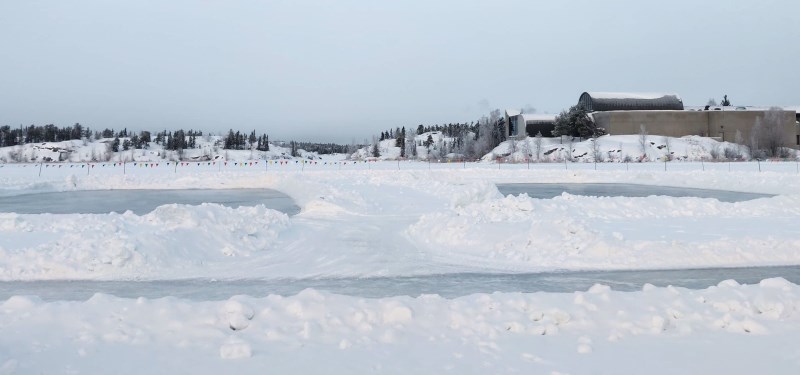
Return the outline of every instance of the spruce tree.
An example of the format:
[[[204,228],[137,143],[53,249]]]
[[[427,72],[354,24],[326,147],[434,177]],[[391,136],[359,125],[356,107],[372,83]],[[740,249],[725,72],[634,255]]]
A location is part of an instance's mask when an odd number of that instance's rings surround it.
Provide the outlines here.
[[[255,143],[256,143],[256,135],[255,130],[253,130],[250,135],[248,140],[249,144],[249,148],[253,148]]]
[[[374,143],[373,146],[372,152],[372,156],[378,158],[376,157],[380,157],[380,153],[378,143]]]

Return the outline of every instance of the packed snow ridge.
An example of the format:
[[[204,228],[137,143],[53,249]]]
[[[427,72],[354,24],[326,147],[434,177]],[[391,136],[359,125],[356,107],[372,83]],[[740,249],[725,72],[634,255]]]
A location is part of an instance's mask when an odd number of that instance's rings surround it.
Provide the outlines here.
[[[334,295],[309,289],[291,297],[270,296],[263,298],[236,296],[224,301],[194,302],[175,299],[124,299],[98,294],[84,302],[43,302],[34,297],[16,296],[0,303],[0,370],[4,373],[58,373],[66,368],[81,372],[104,372],[112,368],[115,373],[215,373],[235,368],[237,373],[263,373],[264,367],[278,373],[450,372],[461,373],[596,373],[598,368],[610,373],[639,373],[644,358],[650,374],[711,373],[747,374],[758,370],[773,374],[789,374],[796,370],[799,357],[793,342],[800,331],[800,287],[779,278],[747,286],[728,280],[702,291],[647,285],[639,292],[617,292],[598,284],[585,291],[558,294],[538,293],[475,294],[450,300],[433,295],[371,299]]]

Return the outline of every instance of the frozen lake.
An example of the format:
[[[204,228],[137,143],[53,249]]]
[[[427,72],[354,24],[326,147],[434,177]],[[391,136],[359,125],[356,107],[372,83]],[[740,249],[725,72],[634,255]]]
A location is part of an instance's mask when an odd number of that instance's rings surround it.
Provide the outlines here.
[[[498,190],[505,195],[516,195],[527,193],[531,198],[550,199],[560,195],[565,192],[574,195],[612,197],[645,197],[654,195],[659,196],[684,197],[713,198],[723,202],[736,202],[768,197],[773,195],[719,190],[674,187],[631,184],[603,183],[559,183],[555,184],[537,183],[517,183],[513,184],[497,184]]]
[[[122,213],[129,210],[138,215],[147,214],[159,206],[169,204],[199,205],[203,203],[215,203],[233,208],[262,204],[269,208],[291,215],[298,213],[300,209],[291,198],[280,192],[270,189],[184,189],[178,190],[155,189],[151,190],[91,190],[39,193],[0,197],[0,212],[14,212],[22,214],[39,214],[43,213],[60,214],[100,214],[113,212]]]
[[[39,193],[0,197],[0,212],[14,212],[24,214],[38,214],[42,213],[61,214],[83,213],[88,214],[98,214],[114,212],[121,213],[129,210],[138,215],[147,214],[160,205],[175,204],[198,205],[204,203],[215,203],[234,208],[242,206],[253,206],[259,204],[292,215],[298,213],[300,209],[291,198],[280,192],[269,189],[182,189],[178,190],[154,189],[152,190],[91,190]],[[498,190],[505,195],[516,195],[525,193],[534,198],[549,199],[560,195],[564,192],[574,195],[644,197],[652,195],[660,195],[678,197],[691,197],[714,198],[724,202],[735,202],[767,197],[772,195],[728,191],[628,184],[591,183],[583,184],[551,184],[532,183],[528,184],[497,184]]]
[[[128,298],[157,298],[169,296],[199,301],[227,299],[235,295],[249,295],[255,297],[262,297],[272,294],[287,296],[296,294],[306,288],[346,295],[375,298],[407,295],[414,297],[424,294],[438,294],[448,299],[478,293],[509,292],[566,292],[585,291],[596,283],[608,285],[614,290],[625,291],[639,291],[646,282],[658,286],[675,286],[693,289],[703,289],[715,285],[724,280],[733,279],[743,284],[754,284],[766,278],[782,277],[794,283],[800,283],[800,266],[782,266],[777,267],[727,268],[676,270],[614,271],[581,271],[514,274],[464,273],[434,275],[390,277],[317,279],[223,280],[201,279],[141,281],[20,281],[0,282],[0,301],[15,295],[36,295],[47,301],[58,300],[86,300],[96,293],[103,293]]]

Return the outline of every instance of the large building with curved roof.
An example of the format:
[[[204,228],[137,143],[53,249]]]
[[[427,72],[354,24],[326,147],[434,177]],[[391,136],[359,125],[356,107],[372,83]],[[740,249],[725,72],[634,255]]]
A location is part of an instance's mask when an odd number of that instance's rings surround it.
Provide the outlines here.
[[[580,95],[578,105],[586,109],[596,125],[612,135],[639,134],[644,128],[648,134],[676,137],[696,135],[716,138],[721,141],[734,142],[738,139],[745,140],[751,139],[754,131],[766,131],[761,127],[755,126],[767,117],[769,111],[779,111],[770,115],[777,120],[776,127],[769,131],[778,133],[784,146],[800,149],[800,109],[793,108],[789,110],[746,107],[685,108],[682,100],[678,94],[605,92],[584,92]],[[507,110],[500,121],[505,128],[507,136],[514,137],[534,136],[540,132],[546,137],[552,136],[552,132],[555,126],[555,115],[524,114],[519,110]]]
[[[720,107],[709,110],[685,109],[681,98],[676,94],[596,92],[583,92],[580,97],[578,105],[586,109],[597,126],[604,129],[608,134],[638,134],[644,128],[650,134],[677,137],[692,135],[714,137],[721,141],[735,141],[737,133],[743,139],[750,139],[752,131],[757,130],[754,125],[767,115],[767,109],[751,109],[744,107]],[[778,128],[772,131],[779,132],[783,145],[797,148],[800,144],[800,126],[795,120],[795,112],[780,110]]]
[[[653,110],[684,110],[684,106],[681,98],[676,94],[644,93],[599,92],[583,92],[579,99],[579,104],[589,112],[612,111]]]

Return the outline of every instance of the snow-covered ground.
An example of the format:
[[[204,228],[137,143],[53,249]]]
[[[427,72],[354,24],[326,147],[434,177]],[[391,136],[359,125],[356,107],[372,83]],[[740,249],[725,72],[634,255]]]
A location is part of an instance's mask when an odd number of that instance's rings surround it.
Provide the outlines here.
[[[239,295],[224,301],[196,302],[174,299],[124,299],[98,294],[84,302],[42,302],[32,297],[13,297],[0,304],[0,373],[115,373],[119,374],[318,373],[406,373],[663,374],[796,374],[800,364],[797,337],[800,332],[800,287],[780,279],[766,279],[758,285],[743,286],[729,281],[705,290],[645,287],[639,292],[615,292],[599,284],[586,291],[560,294],[536,293],[479,294],[448,300],[435,295],[366,299],[306,290],[292,297],[273,296],[257,299]]]
[[[43,170],[41,178],[36,165],[7,165],[0,169],[0,196],[47,191],[108,189],[271,188],[288,194],[302,209],[294,218],[262,207],[230,209],[215,205],[200,207],[178,205],[164,206],[149,214],[113,214],[32,215],[0,212],[0,279],[126,278],[379,276],[457,272],[525,272],[558,269],[623,269],[800,264],[800,240],[797,223],[800,218],[800,180],[795,163],[762,163],[761,174],[756,163],[671,163],[666,172],[662,163],[606,163],[596,172],[592,163],[536,164],[529,170],[526,164],[379,162],[351,162],[343,164],[266,164],[216,166],[203,163],[179,166],[129,166],[124,175],[119,166],[78,164]],[[697,198],[606,198],[565,195],[547,201],[524,196],[501,196],[494,182],[621,182],[771,193],[779,196],[736,203]]]
[[[272,188],[290,195],[303,210],[293,217],[265,208],[167,205],[145,215],[121,214],[25,215],[0,211],[0,278],[7,280],[74,279],[283,278],[433,274],[451,272],[529,272],[558,269],[636,269],[800,264],[800,176],[796,162],[740,162],[598,163],[532,163],[433,163],[409,161],[346,161],[333,157],[313,160],[249,161],[126,164],[126,169],[112,163],[40,165],[7,163],[0,168],[0,196],[57,191],[111,189]],[[648,373],[797,373],[800,357],[795,338],[800,330],[800,287],[778,278],[756,285],[738,285],[730,281],[705,290],[646,287],[640,292],[617,292],[600,285],[573,293],[502,293],[473,295],[452,299],[430,296],[366,299],[307,290],[295,296],[257,299],[239,295],[226,301],[196,302],[171,298],[147,300],[98,295],[84,302],[44,302],[20,295],[0,303],[0,373],[175,373],[352,372],[429,373],[641,373],[645,364]],[[606,182],[705,188],[777,194],[773,197],[735,203],[696,198],[606,198],[565,195],[549,200],[499,194],[495,182]]]

